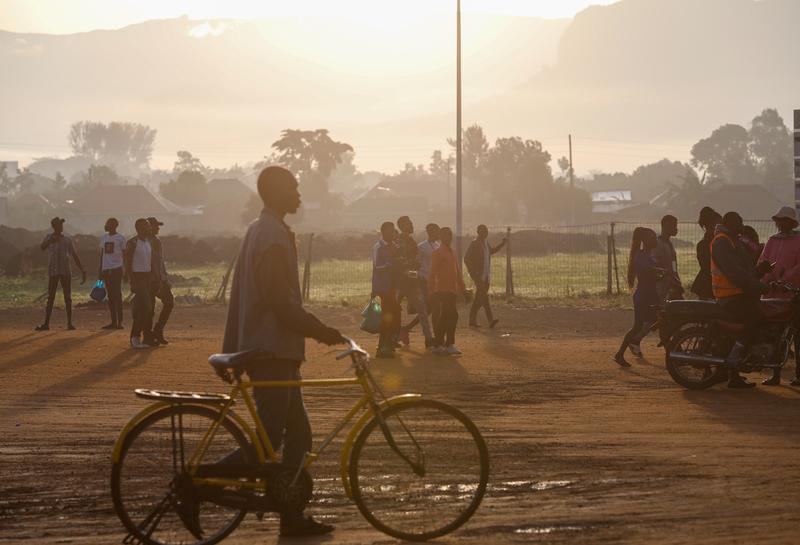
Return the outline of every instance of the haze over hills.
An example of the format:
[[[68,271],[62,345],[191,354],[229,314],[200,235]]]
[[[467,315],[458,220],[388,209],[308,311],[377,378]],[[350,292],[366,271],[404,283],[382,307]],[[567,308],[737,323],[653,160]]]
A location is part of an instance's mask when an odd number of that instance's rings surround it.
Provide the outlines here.
[[[171,20],[151,21],[117,30],[58,36],[0,32],[0,73],[5,74],[0,100],[6,107],[0,125],[0,153],[8,159],[67,153],[66,136],[70,122],[82,119],[138,121],[158,129],[154,165],[169,166],[177,149],[188,149],[214,166],[258,160],[283,128],[329,128],[334,137],[354,145],[359,168],[398,171],[406,161],[426,164],[433,148],[446,148],[445,139],[454,132],[454,98],[453,25],[450,19],[435,17],[412,22],[391,33],[323,19],[289,18],[255,22]],[[614,5],[589,8],[570,20],[474,15],[464,20],[464,121],[482,123],[491,138],[514,135],[542,140],[555,158],[565,153],[566,133],[575,135],[578,171],[626,169],[666,156],[686,160],[691,145],[725,122],[745,124],[765,107],[777,107],[789,124],[793,107],[798,107],[800,33],[793,28],[800,19],[800,3],[793,0],[622,0]],[[331,47],[317,46],[319,36]]]

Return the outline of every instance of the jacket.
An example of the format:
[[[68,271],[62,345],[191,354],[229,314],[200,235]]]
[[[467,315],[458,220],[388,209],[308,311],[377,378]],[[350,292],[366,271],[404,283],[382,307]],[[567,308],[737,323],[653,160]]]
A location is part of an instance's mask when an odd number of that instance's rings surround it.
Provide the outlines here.
[[[484,266],[486,257],[485,250],[487,245],[489,249],[490,255],[494,255],[502,248],[503,244],[494,247],[477,238],[471,241],[464,256],[464,260],[469,276],[475,281],[483,281]]]
[[[779,233],[769,238],[759,258],[759,262],[775,263],[774,269],[763,276],[762,281],[766,283],[777,280],[788,281],[796,286],[800,286],[800,233],[793,232],[789,234]],[[784,291],[779,292],[770,292],[769,297],[789,298],[793,295]]]
[[[294,234],[280,218],[265,209],[258,219],[249,226],[241,247],[234,272],[222,350],[229,353],[256,348],[267,359],[303,361],[305,357],[305,337],[319,339],[328,329],[317,318],[303,310]]]
[[[709,231],[705,235],[697,244],[696,249],[696,255],[699,266],[699,270],[692,284],[691,291],[696,294],[699,298],[707,300],[713,298],[711,279],[711,244],[714,234]]]
[[[747,249],[743,245],[736,234],[719,224],[715,232],[715,236],[711,244],[711,263],[712,285],[715,298],[719,300],[743,294],[758,297],[762,291],[763,286],[757,277]]]
[[[433,252],[431,262],[431,269],[428,278],[428,294],[443,293],[461,294],[466,290],[460,273],[458,270],[457,262],[453,249],[443,244]]]
[[[373,246],[372,257],[372,294],[387,294],[396,289],[395,258],[396,251],[394,245],[381,239]]]

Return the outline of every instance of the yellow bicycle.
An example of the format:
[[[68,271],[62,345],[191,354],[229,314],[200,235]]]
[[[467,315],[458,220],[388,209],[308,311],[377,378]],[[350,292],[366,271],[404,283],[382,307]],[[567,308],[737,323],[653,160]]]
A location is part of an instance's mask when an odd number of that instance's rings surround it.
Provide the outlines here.
[[[341,453],[340,470],[344,491],[372,526],[397,539],[423,541],[446,535],[464,524],[475,513],[486,491],[489,472],[488,449],[478,429],[468,417],[454,407],[412,393],[386,398],[369,370],[369,355],[351,340],[348,349],[337,356],[337,360],[351,359],[354,378],[251,382],[241,379],[244,370],[257,354],[251,351],[211,356],[208,361],[233,388],[229,395],[136,389],[136,396],[156,401],[134,416],[122,431],[113,448],[111,486],[114,508],[128,533],[122,542],[128,544],[169,545],[188,544],[209,545],[220,542],[240,524],[247,512],[282,512],[289,509],[302,509],[312,498],[312,480],[307,469],[354,418]],[[286,467],[279,459],[258,416],[251,392],[252,387],[331,387],[360,385],[363,395],[314,451],[306,453],[302,467]],[[242,400],[255,425],[253,427],[232,409],[238,398]]]

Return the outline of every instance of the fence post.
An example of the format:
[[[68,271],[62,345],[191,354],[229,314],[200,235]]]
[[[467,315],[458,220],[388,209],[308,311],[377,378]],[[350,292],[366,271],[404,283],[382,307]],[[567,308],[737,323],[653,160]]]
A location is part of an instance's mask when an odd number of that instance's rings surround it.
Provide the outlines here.
[[[612,237],[609,233],[606,238],[607,238],[607,295],[612,295]]]
[[[621,293],[620,288],[619,273],[617,259],[617,255],[615,239],[615,223],[612,222],[610,226],[611,228],[611,241],[614,271],[616,283],[616,290],[618,295]]]
[[[312,253],[313,245],[314,233],[311,233],[309,239],[307,254],[304,266],[302,288],[302,296],[304,300],[308,300],[310,292],[311,268]]]
[[[514,296],[513,276],[511,246],[511,229],[509,226],[506,233],[506,297],[510,297]]]

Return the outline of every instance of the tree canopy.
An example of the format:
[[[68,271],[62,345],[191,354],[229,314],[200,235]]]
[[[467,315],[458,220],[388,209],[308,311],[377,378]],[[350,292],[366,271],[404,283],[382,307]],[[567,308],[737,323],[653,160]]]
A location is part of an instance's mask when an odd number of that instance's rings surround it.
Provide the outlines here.
[[[75,155],[88,158],[94,163],[98,163],[139,170],[148,167],[152,155],[154,143],[157,131],[139,123],[117,122],[106,123],[89,121],[81,121],[72,124],[68,138],[72,150]]]

